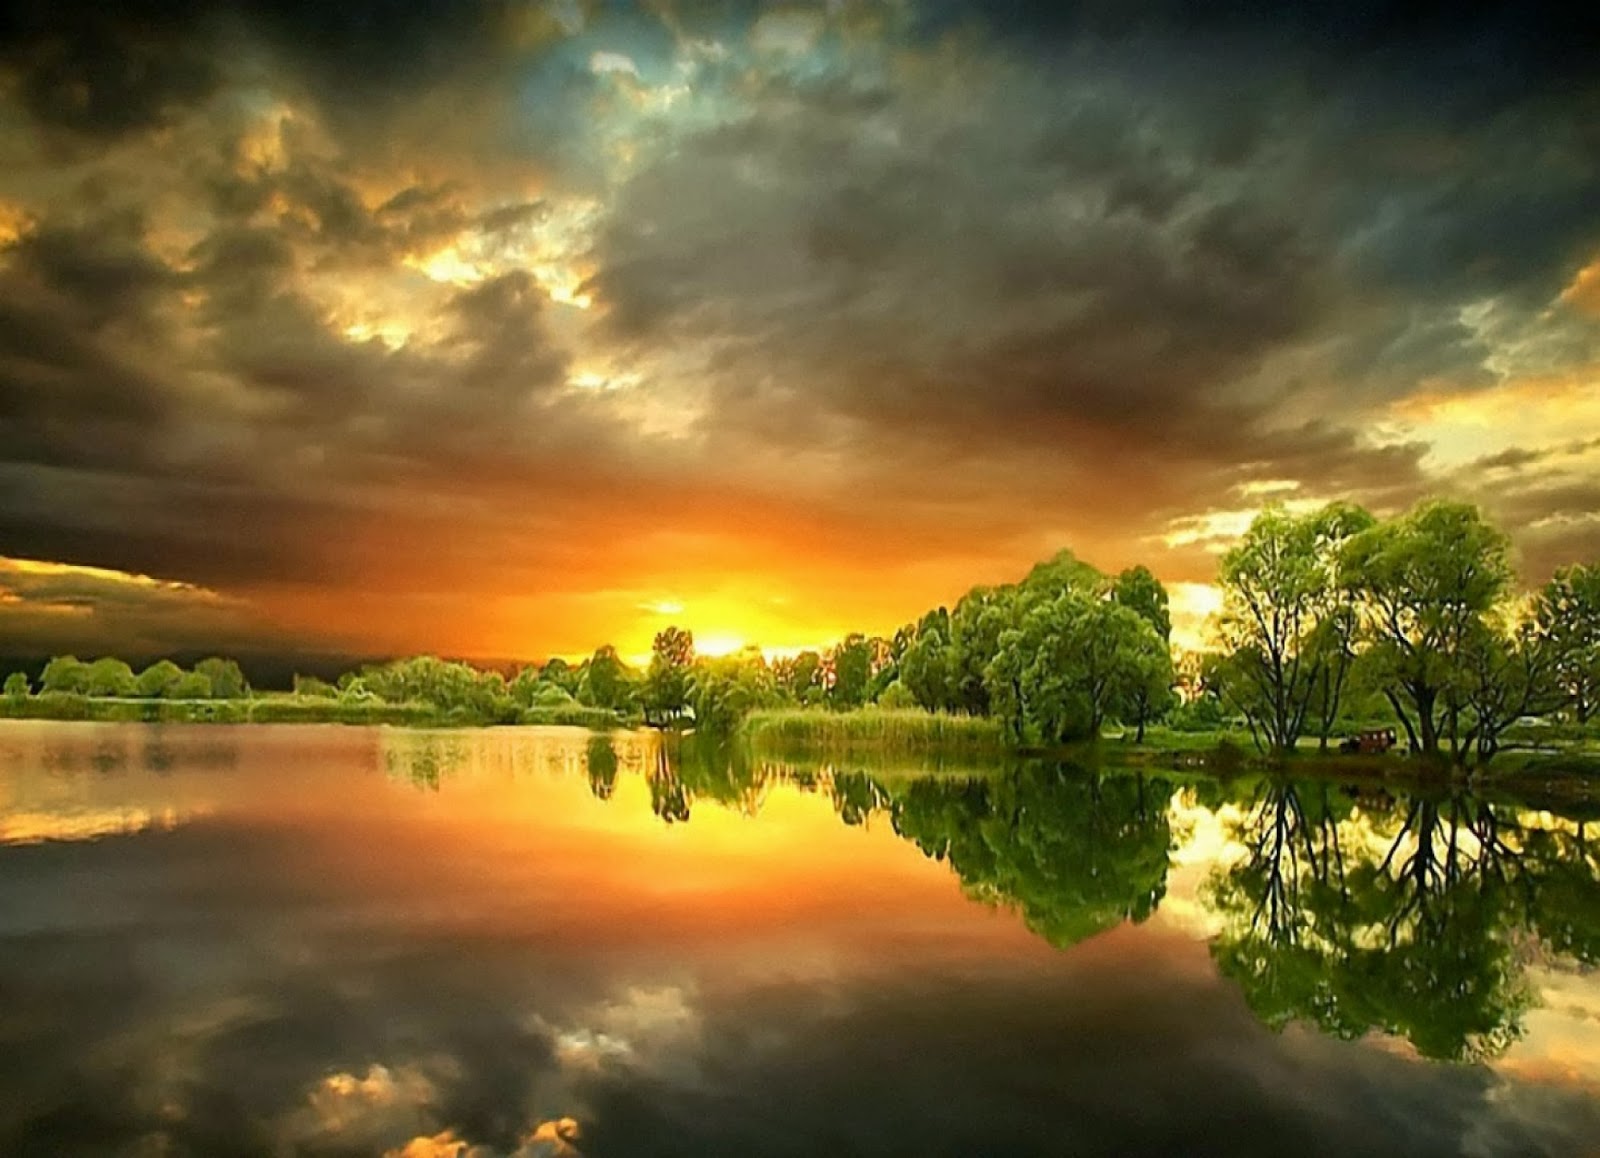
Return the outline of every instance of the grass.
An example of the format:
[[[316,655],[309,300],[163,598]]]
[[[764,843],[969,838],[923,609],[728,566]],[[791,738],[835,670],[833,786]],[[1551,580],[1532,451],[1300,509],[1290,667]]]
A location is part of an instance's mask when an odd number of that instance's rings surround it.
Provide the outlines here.
[[[865,708],[850,712],[798,709],[761,710],[748,715],[742,726],[742,735],[754,745],[767,750],[836,753],[852,752],[1001,751],[1006,747],[1000,724],[994,719],[925,712],[919,709],[898,710]]]

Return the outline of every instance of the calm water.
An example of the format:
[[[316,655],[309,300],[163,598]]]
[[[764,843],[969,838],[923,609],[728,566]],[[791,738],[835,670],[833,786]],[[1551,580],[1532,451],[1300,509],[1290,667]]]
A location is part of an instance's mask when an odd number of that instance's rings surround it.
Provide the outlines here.
[[[417,734],[383,729],[0,725],[0,1154],[597,1155],[1600,1154],[1600,823],[1498,800],[1398,797],[1319,784],[1279,785],[1024,765],[972,775],[664,757],[650,737],[539,729]]]

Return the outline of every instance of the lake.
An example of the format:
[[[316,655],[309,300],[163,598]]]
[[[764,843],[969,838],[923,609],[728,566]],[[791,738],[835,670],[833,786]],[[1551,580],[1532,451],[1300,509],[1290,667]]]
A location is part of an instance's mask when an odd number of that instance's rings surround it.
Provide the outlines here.
[[[653,735],[552,729],[422,732],[386,728],[0,724],[0,1153],[7,1155],[397,1155],[420,1158],[556,1155],[1575,1155],[1600,1151],[1600,813],[1499,799],[1319,783],[1025,763],[983,769],[761,761],[742,753],[664,750]]]

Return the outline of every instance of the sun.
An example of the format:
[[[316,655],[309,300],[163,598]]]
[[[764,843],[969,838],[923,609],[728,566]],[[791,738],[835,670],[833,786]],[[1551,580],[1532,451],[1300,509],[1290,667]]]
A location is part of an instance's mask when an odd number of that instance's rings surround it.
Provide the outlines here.
[[[742,649],[745,645],[745,641],[741,636],[724,632],[713,632],[703,635],[695,632],[694,641],[695,652],[700,655],[711,657],[719,657],[732,654]]]

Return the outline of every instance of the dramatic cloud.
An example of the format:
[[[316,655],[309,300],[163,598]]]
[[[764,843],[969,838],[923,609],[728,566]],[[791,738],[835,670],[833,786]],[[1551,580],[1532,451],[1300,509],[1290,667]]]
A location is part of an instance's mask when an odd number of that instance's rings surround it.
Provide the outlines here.
[[[609,637],[637,652],[664,620],[643,608],[677,604],[691,628],[782,647],[818,642],[853,626],[881,631],[975,582],[1006,579],[1064,544],[1105,567],[1143,560],[1172,582],[1204,583],[1233,518],[1270,495],[1308,502],[1341,495],[1391,510],[1436,490],[1482,498],[1518,538],[1530,579],[1597,545],[1589,452],[1563,449],[1600,429],[1586,401],[1600,363],[1600,83],[1580,22],[1552,5],[1428,14],[1380,4],[1332,17],[1197,5],[875,3],[599,5],[560,2],[313,5],[243,0],[232,5],[21,6],[0,28],[0,540],[8,554],[194,583],[241,603],[257,633],[357,648],[521,655],[584,650]]]

